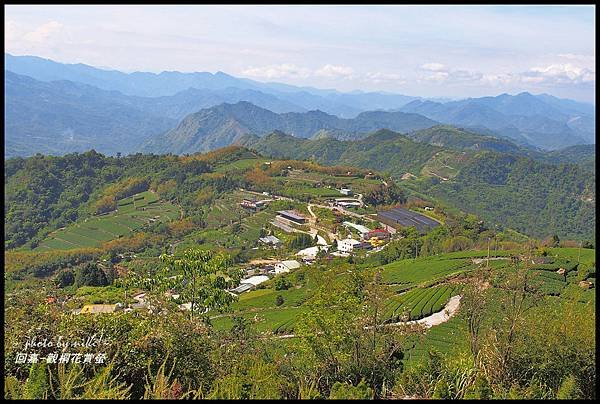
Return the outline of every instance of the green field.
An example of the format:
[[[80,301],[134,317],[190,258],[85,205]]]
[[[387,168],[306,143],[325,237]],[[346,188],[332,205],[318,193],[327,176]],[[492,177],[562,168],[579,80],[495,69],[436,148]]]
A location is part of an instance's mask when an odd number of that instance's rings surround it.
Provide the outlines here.
[[[451,297],[459,293],[461,287],[454,285],[444,285],[430,288],[416,288],[393,298],[386,304],[384,311],[384,317],[391,322],[413,320],[417,320],[437,312],[441,311]]]
[[[474,268],[471,259],[463,259],[447,258],[445,255],[440,257],[432,257],[400,260],[383,266],[382,278],[385,283],[409,287],[414,286],[420,283],[441,279],[447,276],[459,273]]]
[[[146,191],[118,201],[116,211],[107,214],[90,217],[49,234],[33,251],[46,251],[56,249],[70,249],[86,247],[98,247],[104,242],[130,235],[152,221],[167,222],[178,218],[180,214],[179,209],[171,203],[158,200],[154,193]]]

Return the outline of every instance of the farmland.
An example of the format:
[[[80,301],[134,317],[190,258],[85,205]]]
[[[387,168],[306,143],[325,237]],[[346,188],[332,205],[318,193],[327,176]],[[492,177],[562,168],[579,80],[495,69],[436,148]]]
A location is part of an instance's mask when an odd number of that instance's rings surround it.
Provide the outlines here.
[[[403,288],[407,288],[425,282],[433,281],[441,279],[450,275],[456,274],[473,268],[471,259],[455,259],[444,256],[438,257],[437,256],[424,258],[412,259],[397,261],[383,266],[382,277],[383,282]]]
[[[460,292],[460,287],[453,285],[445,285],[429,288],[416,288],[398,296],[393,297],[387,304],[385,308],[384,317],[389,319],[390,322],[400,321],[417,320],[442,310],[450,298]]]
[[[33,251],[45,251],[57,249],[73,249],[87,247],[98,247],[104,242],[129,235],[153,221],[167,222],[178,218],[180,214],[179,209],[173,204],[159,200],[152,192],[146,191],[118,201],[116,211],[101,215],[94,216],[53,232],[46,237]]]

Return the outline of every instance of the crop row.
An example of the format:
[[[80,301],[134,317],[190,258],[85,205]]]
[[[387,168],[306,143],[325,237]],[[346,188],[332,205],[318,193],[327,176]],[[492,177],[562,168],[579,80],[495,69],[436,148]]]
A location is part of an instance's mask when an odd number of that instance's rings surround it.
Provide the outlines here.
[[[416,288],[400,296],[395,297],[389,301],[384,310],[384,316],[391,321],[396,321],[401,319],[403,315],[408,314],[408,320],[414,320],[419,319],[440,311],[448,301],[452,294],[457,291],[456,287],[449,285],[445,285],[426,289],[422,288]]]

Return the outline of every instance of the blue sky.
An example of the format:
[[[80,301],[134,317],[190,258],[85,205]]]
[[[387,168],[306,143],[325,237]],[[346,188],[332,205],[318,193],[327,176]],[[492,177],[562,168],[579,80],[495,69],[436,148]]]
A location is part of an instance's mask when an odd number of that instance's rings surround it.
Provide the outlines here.
[[[341,90],[386,91],[411,95],[459,98],[525,91],[550,94],[585,101],[593,101],[595,84],[595,9],[591,6],[202,6],[39,6],[5,6],[5,50],[16,55],[35,55],[67,63],[82,63],[125,71],[221,71],[240,77]]]

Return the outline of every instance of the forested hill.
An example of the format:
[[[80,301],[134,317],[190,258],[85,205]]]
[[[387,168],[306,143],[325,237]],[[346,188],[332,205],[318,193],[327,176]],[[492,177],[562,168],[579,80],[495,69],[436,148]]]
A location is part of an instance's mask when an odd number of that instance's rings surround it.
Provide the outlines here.
[[[438,199],[469,213],[474,213],[490,223],[513,228],[523,233],[540,238],[555,234],[562,238],[595,239],[595,174],[575,164],[549,164],[522,156],[486,151],[459,151],[413,141],[409,137],[387,130],[380,130],[359,141],[342,141],[325,136],[315,140],[303,139],[276,132],[263,137],[244,136],[239,140],[254,151],[234,145],[207,154],[187,157],[148,155],[137,154],[121,158],[106,157],[93,151],[82,154],[72,154],[61,157],[41,156],[7,159],[5,165],[5,246],[11,248],[30,242],[52,230],[92,214],[103,212],[106,204],[112,204],[131,188],[132,192],[151,190],[168,194],[170,199],[186,207],[184,213],[193,217],[202,206],[202,200],[195,205],[199,187],[210,185],[215,190],[227,190],[245,186],[244,178],[212,174],[211,160],[216,156],[234,161],[257,155],[313,160],[324,165],[355,166],[389,175],[403,187],[424,197]]]
[[[550,161],[556,161],[564,163],[572,163],[577,164],[587,169],[592,172],[595,172],[595,145],[577,145],[547,153],[547,156]]]
[[[278,114],[247,102],[243,101],[233,104],[224,104],[201,110],[184,118],[174,129],[151,139],[141,148],[143,152],[182,154],[187,153],[203,152],[226,146],[234,142],[244,135],[249,133],[261,136],[277,130],[302,138],[309,138],[326,130],[333,137],[347,139],[356,139],[370,132],[383,128],[404,132],[427,128],[438,123],[417,114],[379,111],[365,112],[352,119],[345,119],[316,110],[303,113],[294,112]]]
[[[453,150],[411,140],[406,136],[383,129],[359,141],[341,141],[327,137],[313,140],[299,139],[277,132],[261,138],[250,136],[243,137],[238,141],[262,154],[278,157],[291,157],[310,159],[327,165],[348,164],[387,172],[397,179],[405,177],[408,172],[417,178],[400,182],[422,193],[441,199],[452,205],[500,225],[506,225],[531,236],[544,237],[552,233],[566,237],[591,239],[595,237],[595,176],[587,167],[573,164],[565,164],[554,158],[514,146],[517,154],[500,153],[488,150]],[[511,143],[498,140],[489,144],[492,149]],[[518,153],[535,155],[535,159]],[[485,143],[478,141],[480,145],[487,147]],[[424,130],[425,135],[433,130]],[[454,147],[461,149],[453,142]]]
[[[343,141],[328,137],[313,139],[300,139],[278,131],[260,138],[256,136],[247,135],[240,138],[237,143],[244,146],[249,147],[264,155],[282,158],[312,159],[321,164],[334,165],[354,165],[371,169],[389,171],[396,174],[401,174],[408,171],[418,173],[430,158],[442,148],[422,143],[415,142],[404,135],[387,130],[380,130],[360,140],[354,141]]]
[[[484,135],[468,130],[447,125],[438,125],[433,127],[411,132],[406,135],[414,140],[420,142],[457,150],[473,150],[471,151],[485,150],[522,155],[526,155],[541,158],[542,153],[532,147],[523,147],[507,139]]]
[[[499,224],[511,227],[537,237],[549,234],[559,234],[565,237],[595,239],[595,191],[595,175],[577,164],[549,164],[522,157],[483,152],[474,156],[451,181],[422,182],[422,190],[432,196],[450,202],[455,206]]]

